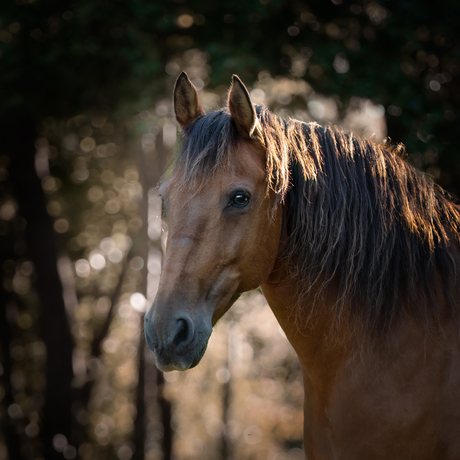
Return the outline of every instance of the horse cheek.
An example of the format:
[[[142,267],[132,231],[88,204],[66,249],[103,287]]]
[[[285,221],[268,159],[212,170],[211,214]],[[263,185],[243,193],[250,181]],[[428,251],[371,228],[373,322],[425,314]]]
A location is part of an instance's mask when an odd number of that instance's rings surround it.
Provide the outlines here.
[[[277,211],[272,220],[268,215],[268,212],[261,212],[260,217],[257,223],[253,223],[251,237],[247,242],[246,257],[244,262],[246,283],[247,290],[255,289],[265,282],[272,270],[278,253],[279,242],[281,231],[281,213]]]

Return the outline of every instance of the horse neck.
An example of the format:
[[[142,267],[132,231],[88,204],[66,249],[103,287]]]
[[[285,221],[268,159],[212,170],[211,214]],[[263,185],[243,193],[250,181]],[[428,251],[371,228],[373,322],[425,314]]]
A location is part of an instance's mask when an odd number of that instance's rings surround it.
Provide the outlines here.
[[[441,325],[424,326],[408,313],[403,315],[400,322],[390,335],[376,340],[361,317],[349,317],[347,312],[351,310],[347,304],[337,308],[337,296],[338,290],[333,279],[315,303],[315,291],[302,300],[298,281],[292,276],[283,258],[279,257],[270,276],[261,287],[269,305],[291,344],[299,357],[304,377],[304,383],[320,384],[326,387],[331,386],[337,372],[346,362],[358,364],[369,369],[374,368],[376,362],[391,363],[397,356],[412,356],[427,348],[456,350],[459,354],[460,335],[458,326],[452,317],[446,298],[440,295]],[[437,282],[441,283],[440,274],[437,273]]]
[[[313,368],[317,361],[321,364],[326,359],[330,359],[329,352],[331,347],[334,348],[333,355],[337,357],[337,346],[345,350],[349,348],[349,329],[344,321],[341,327],[334,314],[334,308],[338,294],[333,282],[330,283],[326,292],[321,294],[321,305],[312,305],[315,298],[315,292],[310,292],[308,298],[303,298],[299,290],[300,283],[292,274],[288,266],[286,256],[286,245],[289,238],[286,215],[290,199],[288,194],[283,210],[280,239],[277,257],[270,275],[266,281],[261,287],[268,303],[279,323],[297,354],[303,367]]]
[[[299,301],[298,282],[289,274],[289,270],[281,256],[275,263],[274,269],[265,283],[261,287],[268,303],[279,323],[298,356],[303,370],[316,375],[322,380],[328,376],[323,373],[332,375],[351,354],[356,352],[363,342],[358,340],[356,336],[360,332],[355,328],[351,330],[349,321],[345,318],[338,319],[335,309],[337,294],[333,281],[327,291],[322,297],[320,304],[313,305],[314,293],[310,294],[307,299]]]

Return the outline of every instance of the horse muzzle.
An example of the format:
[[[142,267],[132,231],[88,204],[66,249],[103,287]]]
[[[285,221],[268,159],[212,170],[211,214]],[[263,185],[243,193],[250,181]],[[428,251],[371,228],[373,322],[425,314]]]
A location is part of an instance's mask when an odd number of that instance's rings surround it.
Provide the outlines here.
[[[144,328],[146,341],[149,347],[154,353],[157,368],[165,372],[175,370],[183,371],[195,367],[200,361],[206,350],[208,341],[212,331],[211,319],[196,317],[192,319],[188,313],[184,311],[179,311],[169,317],[165,318],[156,313],[156,309],[154,307],[146,314]]]

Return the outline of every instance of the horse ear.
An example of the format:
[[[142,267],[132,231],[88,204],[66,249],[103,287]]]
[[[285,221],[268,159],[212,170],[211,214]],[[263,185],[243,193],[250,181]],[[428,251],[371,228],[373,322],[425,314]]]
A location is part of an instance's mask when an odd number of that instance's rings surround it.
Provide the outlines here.
[[[233,75],[228,97],[228,105],[231,117],[235,123],[238,131],[244,138],[254,138],[259,128],[259,124],[255,110],[250,98],[248,91],[238,76]]]
[[[177,79],[175,85],[173,93],[173,102],[176,119],[181,127],[183,128],[193,122],[200,116],[204,115],[205,112],[199,101],[198,94],[196,89],[185,72],[182,72]]]

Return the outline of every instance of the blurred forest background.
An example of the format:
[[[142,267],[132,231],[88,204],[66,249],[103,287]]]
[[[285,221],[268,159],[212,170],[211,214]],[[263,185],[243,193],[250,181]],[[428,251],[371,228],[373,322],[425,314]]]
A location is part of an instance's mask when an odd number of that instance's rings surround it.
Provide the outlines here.
[[[228,85],[234,72],[244,80],[255,103],[264,103],[281,116],[341,125],[358,134],[405,144],[409,160],[457,198],[460,194],[460,145],[458,127],[460,116],[460,1],[327,0],[250,0],[230,2],[195,0],[9,0],[0,5],[0,316],[0,460],[45,459],[209,459],[302,460],[302,384],[296,357],[258,291],[244,296],[217,326],[202,364],[188,373],[157,373],[151,351],[145,350],[142,328],[143,315],[154,297],[161,267],[167,224],[161,222],[161,204],[155,188],[177,136],[171,102],[173,83],[182,69],[186,71],[198,89],[206,110],[224,106]]]

